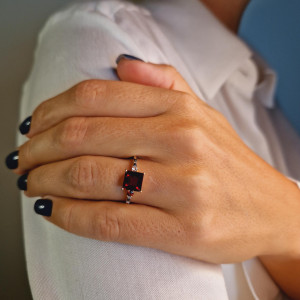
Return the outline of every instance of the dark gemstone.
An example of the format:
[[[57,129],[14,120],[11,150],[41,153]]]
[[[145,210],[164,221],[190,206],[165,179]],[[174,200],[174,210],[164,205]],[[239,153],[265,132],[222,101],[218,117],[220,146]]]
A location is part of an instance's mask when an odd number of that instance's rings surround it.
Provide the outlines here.
[[[27,189],[27,181],[28,173],[26,174],[22,174],[24,175],[20,176],[17,182],[18,187],[21,191],[22,190],[26,191]]]
[[[31,116],[27,118],[20,124],[19,129],[22,135],[23,134],[27,134],[29,132],[31,123]]]
[[[18,166],[19,155],[19,151],[15,151],[11,153],[6,157],[6,164],[7,168],[12,169],[16,169]]]
[[[127,190],[136,191],[141,191],[144,174],[144,173],[137,172],[133,171],[126,171],[125,173],[123,185],[123,188]]]

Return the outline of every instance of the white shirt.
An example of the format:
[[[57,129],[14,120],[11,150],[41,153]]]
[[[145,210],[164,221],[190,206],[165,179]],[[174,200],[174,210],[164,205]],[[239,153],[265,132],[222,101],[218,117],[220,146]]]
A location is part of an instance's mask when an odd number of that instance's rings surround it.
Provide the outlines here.
[[[113,70],[117,56],[122,53],[131,54],[149,62],[170,64],[176,67],[199,97],[224,114],[246,144],[265,160],[287,176],[300,180],[300,159],[298,155],[300,148],[300,139],[274,105],[273,95],[275,80],[275,73],[254,58],[252,53],[243,42],[224,28],[198,0],[151,0],[143,2],[139,6],[123,1],[108,0],[76,4],[52,15],[39,35],[34,64],[29,77],[23,87],[20,121],[30,115],[39,103],[64,91],[82,80],[93,78],[118,80]],[[34,213],[33,206],[36,199],[30,199],[22,195],[22,207],[26,258],[30,284],[34,299],[109,299],[170,299],[174,300],[211,299],[257,299],[261,300],[282,299],[280,291],[256,258],[242,263],[219,266],[147,248],[93,240],[71,234],[46,221]],[[19,143],[23,143],[26,138],[19,136]]]

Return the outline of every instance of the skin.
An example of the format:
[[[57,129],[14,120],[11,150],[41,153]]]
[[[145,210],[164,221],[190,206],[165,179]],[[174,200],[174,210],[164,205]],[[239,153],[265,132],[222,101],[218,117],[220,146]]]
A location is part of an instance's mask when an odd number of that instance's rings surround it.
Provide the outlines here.
[[[226,1],[214,0],[204,0],[200,1],[203,2],[214,14],[221,22],[231,30],[236,33],[240,22],[240,20],[244,10],[249,2],[249,0],[230,0]]]
[[[273,277],[285,292],[295,299],[300,299],[300,291],[295,278],[299,278],[300,241],[299,236],[300,193],[298,187],[251,151],[238,136],[224,117],[197,97],[177,71],[172,67],[122,59],[116,68],[120,81],[89,80],[82,82],[65,92],[44,102],[34,111],[28,141],[19,148],[19,163],[18,174],[29,172],[26,194],[31,197],[42,196],[53,201],[52,216],[45,219],[70,232],[83,236],[96,239],[150,247],[199,260],[217,263],[233,263],[259,256]],[[124,170],[131,168],[133,155],[138,155],[138,169],[146,173],[143,184],[143,193],[135,193],[132,205],[124,204],[125,194],[121,189]],[[280,274],[293,275],[286,278]]]

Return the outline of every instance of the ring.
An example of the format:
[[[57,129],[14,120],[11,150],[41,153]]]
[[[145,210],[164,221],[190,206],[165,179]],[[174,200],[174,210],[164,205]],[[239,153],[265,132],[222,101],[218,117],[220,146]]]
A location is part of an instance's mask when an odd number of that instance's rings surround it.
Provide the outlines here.
[[[127,190],[126,201],[127,204],[130,204],[131,199],[134,194],[134,191],[141,192],[142,187],[143,179],[145,173],[137,172],[138,168],[137,167],[137,157],[135,156],[132,158],[134,159],[133,164],[131,171],[125,170],[125,172],[122,190]]]

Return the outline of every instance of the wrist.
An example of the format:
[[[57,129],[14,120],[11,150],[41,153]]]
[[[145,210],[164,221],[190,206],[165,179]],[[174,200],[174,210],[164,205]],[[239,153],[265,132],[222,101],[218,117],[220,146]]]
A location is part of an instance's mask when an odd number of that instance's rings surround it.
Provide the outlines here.
[[[284,185],[281,186],[285,192],[283,193],[284,197],[281,199],[276,200],[278,201],[282,201],[284,205],[284,210],[279,218],[280,218],[279,222],[280,226],[278,229],[279,231],[278,233],[274,232],[275,234],[275,240],[277,235],[278,242],[281,243],[281,248],[279,252],[279,256],[275,255],[278,259],[289,260],[300,259],[300,191],[299,186],[296,182],[286,178],[284,178]]]
[[[269,274],[280,288],[282,290],[292,299],[300,299],[299,279],[300,273],[300,259],[292,259],[288,257],[282,256],[263,256],[259,258],[260,260]]]

